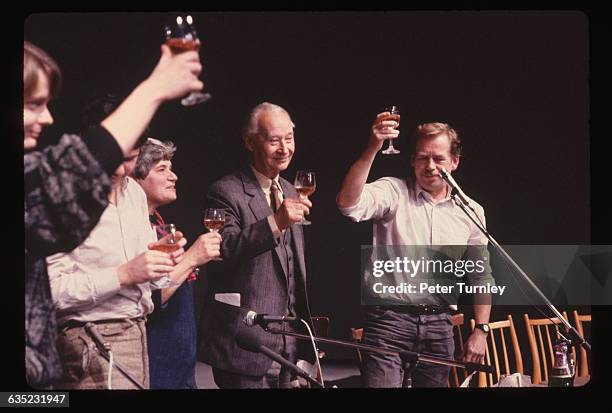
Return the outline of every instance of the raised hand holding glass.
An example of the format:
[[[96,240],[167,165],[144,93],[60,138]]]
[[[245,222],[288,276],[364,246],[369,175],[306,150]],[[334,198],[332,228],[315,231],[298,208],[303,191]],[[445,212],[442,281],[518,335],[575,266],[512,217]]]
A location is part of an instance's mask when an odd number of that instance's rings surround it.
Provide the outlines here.
[[[310,171],[303,171],[301,170],[297,172],[294,183],[294,186],[299,195],[301,199],[306,199],[315,192],[316,188],[316,184],[315,173]],[[311,221],[304,219],[303,221],[296,223],[302,225],[311,225]]]
[[[385,121],[392,120],[397,122],[398,124],[396,128],[399,128],[400,118],[400,112],[398,106],[390,106],[385,108],[384,112],[389,112],[389,115],[385,116],[382,120]],[[401,152],[394,148],[393,144],[394,138],[389,140],[389,147],[381,152],[386,155],[389,154],[398,154]]]
[[[174,54],[177,54],[192,50],[199,51],[201,44],[193,24],[193,17],[189,15],[184,18],[178,15],[173,24],[165,26],[166,45],[168,45]],[[207,92],[200,92],[194,91],[180,101],[183,106],[190,106],[205,102],[211,99],[212,95]]]
[[[225,223],[225,213],[223,209],[211,208],[207,208],[204,212],[204,217],[203,222],[204,226],[212,232],[218,232],[224,227]],[[222,257],[217,257],[212,260],[215,261],[222,261]]]

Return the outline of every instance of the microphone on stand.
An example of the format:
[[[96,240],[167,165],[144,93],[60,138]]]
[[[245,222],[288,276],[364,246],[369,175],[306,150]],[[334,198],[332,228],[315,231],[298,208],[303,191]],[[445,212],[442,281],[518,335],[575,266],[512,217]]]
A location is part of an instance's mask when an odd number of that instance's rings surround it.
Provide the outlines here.
[[[305,379],[316,387],[322,387],[322,385],[305,371],[289,361],[263,344],[257,334],[252,329],[241,328],[236,337],[236,342],[239,347],[244,350],[255,353],[261,353],[280,364],[298,376]]]
[[[443,167],[438,168],[439,173],[443,180],[447,182],[447,184],[451,187],[452,193],[456,194],[466,206],[469,205],[469,199],[461,189],[450,173]]]
[[[292,322],[297,320],[296,317],[286,316],[277,316],[265,314],[258,314],[250,309],[243,320],[247,326],[251,326],[258,325],[265,329],[270,322]]]

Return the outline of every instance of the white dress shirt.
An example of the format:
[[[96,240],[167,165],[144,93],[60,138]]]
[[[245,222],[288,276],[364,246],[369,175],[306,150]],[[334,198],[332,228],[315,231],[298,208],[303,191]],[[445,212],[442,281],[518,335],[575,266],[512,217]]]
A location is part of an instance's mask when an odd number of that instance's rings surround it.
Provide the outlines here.
[[[373,219],[373,245],[488,245],[488,240],[476,226],[453,201],[448,193],[443,200],[435,202],[429,193],[423,190],[418,184],[410,185],[406,180],[393,177],[386,177],[365,185],[359,201],[356,205],[345,208],[340,208],[341,213],[357,222]],[[470,198],[470,203],[474,208],[483,223],[485,222],[484,209]]]
[[[448,190],[445,199],[436,202],[429,193],[422,189],[417,183],[411,185],[407,180],[393,177],[385,177],[365,185],[357,205],[340,209],[341,213],[357,222],[373,219],[373,246],[398,246],[392,249],[397,256],[405,254],[408,249],[399,246],[454,245],[458,246],[473,245],[487,246],[489,240],[453,201]],[[494,281],[492,277],[487,252],[477,249],[486,255],[485,272],[467,275],[472,282]],[[480,220],[485,223],[484,209],[470,198],[470,204],[475,209]]]
[[[153,311],[150,283],[120,287],[117,268],[139,254],[146,251],[149,243],[157,240],[149,222],[146,196],[139,184],[127,177],[125,182],[117,191],[117,205],[109,204],[102,215],[98,224],[84,242],[70,253],[58,253],[47,258],[48,270],[53,300],[60,326],[69,320],[84,322],[111,319],[121,319],[145,316]]]

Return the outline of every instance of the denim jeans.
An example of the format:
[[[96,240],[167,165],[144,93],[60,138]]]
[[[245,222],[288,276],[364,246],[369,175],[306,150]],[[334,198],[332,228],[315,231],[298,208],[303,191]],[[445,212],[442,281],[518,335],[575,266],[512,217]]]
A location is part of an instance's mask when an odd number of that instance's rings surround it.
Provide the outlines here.
[[[363,344],[400,351],[410,351],[429,354],[444,358],[453,359],[454,349],[453,333],[450,314],[446,313],[427,315],[420,315],[406,314],[374,307],[366,312],[366,322],[364,328]],[[367,352],[363,352],[363,360],[362,371],[365,387],[391,388],[402,387],[404,376],[404,370],[402,361],[399,356],[384,355]],[[412,387],[447,387],[450,367],[423,362],[419,362],[411,371]]]

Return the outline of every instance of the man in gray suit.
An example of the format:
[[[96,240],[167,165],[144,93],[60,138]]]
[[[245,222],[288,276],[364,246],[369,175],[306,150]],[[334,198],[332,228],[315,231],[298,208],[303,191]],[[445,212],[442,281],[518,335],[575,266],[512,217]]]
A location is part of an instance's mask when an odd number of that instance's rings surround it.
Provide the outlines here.
[[[303,342],[297,343],[295,338],[281,335],[273,335],[256,326],[246,327],[243,322],[246,312],[252,310],[260,314],[297,316],[311,323],[306,291],[306,270],[304,256],[304,242],[302,225],[294,225],[303,220],[312,205],[308,199],[299,199],[292,184],[278,175],[290,165],[294,150],[294,125],[287,111],[279,106],[264,101],[252,110],[243,132],[245,148],[250,152],[250,164],[244,168],[224,177],[212,184],[207,197],[207,207],[225,209],[225,227],[220,231],[223,239],[221,249],[223,261],[210,265],[208,277],[209,289],[202,312],[200,359],[212,365],[215,382],[221,388],[246,388],[289,387],[293,378],[283,368],[278,372],[272,361],[264,355],[248,352],[239,348],[235,341],[236,333],[242,328],[253,328],[264,345],[295,363],[298,357],[307,359],[312,352],[302,351]],[[233,294],[240,297],[240,308],[220,303],[214,300],[216,294]],[[284,325],[289,330],[300,326]]]

